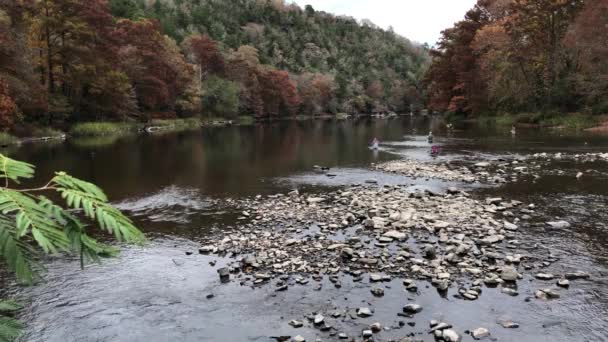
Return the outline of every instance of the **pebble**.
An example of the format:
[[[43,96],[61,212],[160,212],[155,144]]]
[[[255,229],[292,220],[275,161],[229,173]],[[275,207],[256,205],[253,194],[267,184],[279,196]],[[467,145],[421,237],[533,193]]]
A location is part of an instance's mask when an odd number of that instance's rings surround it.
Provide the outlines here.
[[[411,314],[415,314],[420,312],[423,310],[422,306],[421,306],[417,304],[407,304],[407,305],[403,307],[403,312],[406,313]]]
[[[479,340],[489,336],[490,334],[489,330],[485,328],[477,328],[471,332],[472,337],[476,340]]]
[[[373,314],[370,309],[366,307],[362,307],[357,310],[357,315],[360,317],[369,317],[373,315]]]
[[[457,332],[452,329],[447,329],[442,331],[442,336],[444,341],[449,342],[459,342],[463,339],[462,338]]]
[[[379,297],[384,296],[384,289],[380,288],[373,288],[372,290],[371,288],[371,293],[375,296]]]

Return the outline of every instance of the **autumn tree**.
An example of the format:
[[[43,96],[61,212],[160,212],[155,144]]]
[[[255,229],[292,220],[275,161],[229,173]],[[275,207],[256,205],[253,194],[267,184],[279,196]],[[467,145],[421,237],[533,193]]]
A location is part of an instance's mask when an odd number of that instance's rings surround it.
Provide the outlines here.
[[[483,96],[477,79],[476,64],[477,58],[471,46],[477,32],[487,20],[478,6],[467,13],[464,20],[456,23],[454,27],[444,30],[437,47],[430,52],[433,59],[433,63],[428,72],[426,78],[429,88],[429,106],[432,110],[458,112],[469,114],[475,110],[478,103],[473,99]]]
[[[270,69],[260,73],[260,81],[261,95],[264,107],[264,116],[272,117],[276,117],[280,115],[291,115],[295,114],[297,109],[301,102],[294,82],[290,80],[288,72]]]
[[[18,114],[18,110],[17,106],[14,101],[11,97],[8,91],[8,85],[5,81],[0,78],[0,131],[5,130],[11,127],[14,123]]]
[[[187,38],[182,44],[185,51],[192,55],[193,59],[200,68],[201,72],[201,79],[208,73],[213,74],[222,74],[224,71],[225,65],[223,56],[219,50],[217,42],[205,35],[195,35]]]
[[[175,108],[175,104],[178,99],[185,91],[192,77],[192,70],[180,53],[178,46],[172,39],[163,35],[157,21],[147,19],[135,21],[124,19],[118,22],[112,33],[113,38],[119,47],[117,53],[121,68],[134,84],[135,93],[140,109],[150,112],[166,112],[171,115]]]
[[[585,104],[597,113],[608,113],[608,100],[606,96],[608,90],[608,1],[603,0],[587,1],[566,35],[564,42],[568,48],[573,50],[573,55],[578,56],[577,63],[579,71],[575,77],[576,90],[584,99]]]
[[[536,103],[539,108],[546,108],[555,105],[561,100],[563,100],[569,86],[566,82],[568,78],[574,71],[574,64],[570,54],[564,48],[563,39],[574,19],[584,4],[584,0],[514,0],[511,5],[510,10],[513,14],[505,22],[504,26],[513,43],[513,52],[520,61],[521,68],[526,80],[532,83],[537,90]]]

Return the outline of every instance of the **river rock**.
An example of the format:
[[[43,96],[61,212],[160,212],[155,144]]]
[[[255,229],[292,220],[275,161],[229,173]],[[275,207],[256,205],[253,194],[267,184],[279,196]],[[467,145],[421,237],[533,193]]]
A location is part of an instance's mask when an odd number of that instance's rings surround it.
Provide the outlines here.
[[[552,289],[546,288],[548,289],[542,289],[538,290],[535,292],[535,296],[537,299],[541,299],[545,300],[550,299],[560,298],[560,294],[554,290]]]
[[[310,197],[306,199],[309,204],[315,204],[320,203],[325,201],[327,199],[320,197]]]
[[[546,222],[547,225],[554,229],[565,229],[570,227],[571,225],[569,222],[565,221],[555,221],[553,222]]]
[[[535,278],[542,280],[551,280],[555,278],[554,275],[545,273],[539,273],[535,275]]]
[[[290,325],[295,328],[299,328],[303,326],[303,322],[301,321],[295,320],[291,320],[290,322],[289,320],[289,325]]]
[[[298,335],[293,338],[293,341],[296,342],[305,342],[306,340],[303,336],[299,335]]]
[[[442,331],[442,336],[444,341],[449,342],[459,342],[463,339],[462,338],[457,332],[452,329],[447,329]]]
[[[565,278],[568,280],[587,279],[591,278],[590,274],[587,273],[582,271],[576,271],[578,272],[571,273],[567,273],[565,274]]]
[[[557,281],[557,285],[564,288],[568,288],[570,284],[569,280],[565,279],[561,279]]]
[[[230,273],[230,271],[228,267],[224,267],[217,270],[217,271],[221,281],[224,282],[225,282],[229,281]]]
[[[371,331],[377,333],[381,331],[382,329],[382,325],[378,322],[371,324],[370,327]]]
[[[407,236],[406,234],[395,230],[391,230],[383,234],[384,237],[387,237],[396,240],[405,240]]]
[[[511,329],[519,328],[519,323],[517,323],[509,319],[504,319],[506,320],[502,320],[498,323],[504,328]]]
[[[490,334],[489,330],[485,328],[477,328],[471,332],[472,337],[476,340],[479,340],[489,336]]]
[[[373,288],[372,290],[371,288],[371,293],[375,296],[379,297],[384,296],[384,289],[380,288]]]
[[[515,231],[518,229],[518,226],[514,224],[507,221],[504,221],[504,226],[506,230]]]
[[[518,277],[518,273],[514,266],[503,266],[501,270],[500,278],[505,281],[513,282],[517,281]]]
[[[209,254],[215,251],[215,247],[211,245],[207,245],[199,248],[199,254]]]
[[[423,310],[422,306],[421,306],[417,304],[407,304],[407,305],[403,307],[403,312],[409,314],[415,314],[420,312]]]
[[[324,322],[324,316],[320,314],[318,314],[314,316],[314,324],[317,325],[318,325]]]
[[[373,314],[370,309],[366,307],[362,307],[362,308],[357,309],[357,315],[360,317],[369,317],[373,315]]]

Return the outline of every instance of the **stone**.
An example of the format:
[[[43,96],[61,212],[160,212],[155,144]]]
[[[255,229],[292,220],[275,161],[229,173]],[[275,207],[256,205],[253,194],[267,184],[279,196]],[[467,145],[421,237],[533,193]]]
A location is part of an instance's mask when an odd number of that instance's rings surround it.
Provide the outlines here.
[[[223,282],[227,282],[229,279],[230,275],[230,271],[228,267],[224,267],[217,270],[217,271],[221,281]]]
[[[208,254],[212,253],[215,249],[215,247],[210,245],[208,245],[199,248],[199,254]]]
[[[519,323],[514,322],[511,320],[507,319],[506,320],[502,320],[498,323],[504,328],[511,329],[519,328]]]
[[[384,280],[384,277],[382,275],[374,273],[373,273],[369,275],[371,283],[372,282],[380,282]]]
[[[560,298],[560,294],[556,291],[552,289],[548,288],[544,289],[542,289],[536,292],[537,298],[542,299],[553,299]],[[544,295],[541,294],[539,297],[539,292],[542,292]]]
[[[432,333],[436,331],[443,331],[443,330],[452,328],[452,325],[444,322],[440,322],[432,326],[432,328],[430,331],[430,333]]]
[[[542,280],[550,280],[554,279],[554,275],[545,273],[539,273],[535,275],[535,278]]]
[[[256,273],[255,276],[256,279],[263,280],[267,280],[271,279],[271,276],[269,274],[265,273]]]
[[[384,237],[387,237],[392,239],[401,241],[406,239],[407,235],[406,234],[395,230],[391,230],[383,234]]]
[[[303,322],[301,321],[295,320],[291,320],[290,322],[289,320],[289,325],[290,325],[295,328],[299,328],[303,326]]]
[[[557,285],[564,288],[568,288],[570,284],[569,280],[565,279],[561,279],[557,281]]]
[[[510,231],[514,231],[518,229],[518,226],[514,224],[507,221],[504,221],[504,225],[505,229]]]
[[[565,221],[555,221],[553,222],[546,222],[547,225],[554,229],[565,229],[570,227],[571,225],[569,222]]]
[[[479,340],[489,336],[490,334],[489,330],[485,328],[477,328],[471,332],[472,337],[476,340]]]
[[[371,331],[377,333],[381,331],[382,329],[382,325],[378,322],[374,323],[370,326]]]
[[[431,260],[435,259],[437,254],[435,246],[429,245],[427,245],[424,250],[424,257]]]
[[[452,329],[447,329],[442,331],[443,340],[447,342],[459,342],[463,339],[462,338],[457,332]]]
[[[318,325],[324,322],[324,316],[320,314],[317,314],[314,318],[314,324],[317,325]]]
[[[293,338],[293,341],[296,342],[305,342],[306,340],[303,336],[299,335],[298,335]]]
[[[407,304],[407,305],[403,307],[403,312],[409,314],[415,314],[420,312],[423,310],[422,306],[421,306],[417,304]]]
[[[501,274],[500,276],[502,280],[506,281],[513,282],[517,281],[518,277],[518,273],[514,266],[503,266],[501,270]]]
[[[380,288],[373,288],[372,290],[371,288],[371,293],[375,296],[379,297],[384,296],[384,289]]]
[[[518,296],[519,294],[517,290],[505,287],[506,288],[502,288],[501,292],[508,295],[513,296]]]
[[[576,271],[578,272],[570,273],[566,273],[564,277],[568,280],[588,279],[591,277],[590,274],[587,273],[582,271]]]
[[[344,333],[339,333],[338,336],[339,339],[348,339],[348,335]]]
[[[315,204],[320,203],[326,201],[326,199],[321,197],[310,197],[306,199],[309,204]]]
[[[362,307],[362,308],[357,309],[357,315],[360,317],[369,317],[373,315],[373,314],[370,309],[366,307]]]

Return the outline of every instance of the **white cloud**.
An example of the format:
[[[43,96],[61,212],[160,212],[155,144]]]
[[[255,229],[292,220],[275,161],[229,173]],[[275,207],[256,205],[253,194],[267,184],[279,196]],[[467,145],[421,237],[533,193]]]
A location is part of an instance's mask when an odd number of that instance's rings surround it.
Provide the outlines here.
[[[291,0],[302,7],[308,4],[312,5],[315,9],[324,11],[339,15],[351,16],[357,19],[369,19],[377,25],[386,29],[390,26],[399,34],[411,40],[432,45],[439,39],[441,30],[452,26],[456,22],[462,19],[467,11],[474,6],[477,0]]]

